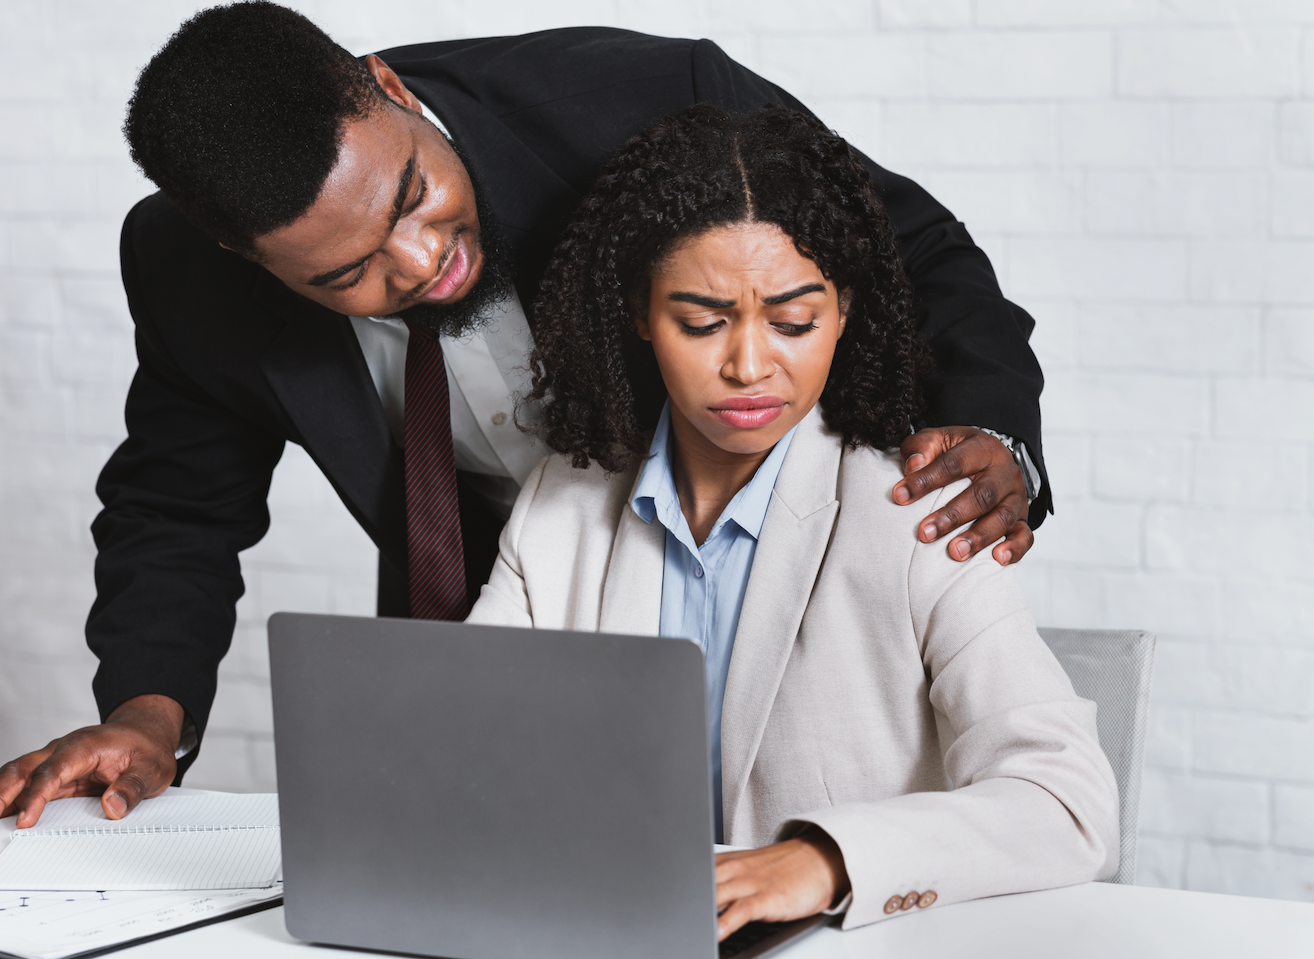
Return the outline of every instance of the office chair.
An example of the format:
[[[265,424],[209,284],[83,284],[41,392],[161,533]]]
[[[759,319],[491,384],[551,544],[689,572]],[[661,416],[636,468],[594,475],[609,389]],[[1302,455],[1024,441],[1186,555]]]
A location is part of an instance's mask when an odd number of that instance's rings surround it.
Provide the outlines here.
[[[1096,702],[1099,741],[1113,768],[1119,789],[1120,858],[1118,870],[1109,882],[1131,884],[1135,881],[1139,803],[1155,641],[1153,633],[1130,630],[1090,630],[1042,628],[1038,631],[1067,673],[1078,695]]]

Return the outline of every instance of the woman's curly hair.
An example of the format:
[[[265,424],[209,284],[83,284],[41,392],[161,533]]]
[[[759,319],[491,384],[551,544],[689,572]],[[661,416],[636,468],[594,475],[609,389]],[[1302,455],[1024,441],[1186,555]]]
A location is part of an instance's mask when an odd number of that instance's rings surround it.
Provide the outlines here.
[[[915,329],[912,293],[896,249],[893,229],[865,170],[844,140],[810,116],[773,106],[738,115],[700,104],[665,119],[628,141],[603,169],[566,230],[546,272],[535,307],[532,400],[543,401],[540,431],[548,445],[582,470],[594,459],[608,472],[624,471],[644,452],[667,394],[651,347],[635,333],[636,312],[646,311],[652,275],[677,242],[719,226],[748,222],[773,223],[792,238],[799,253],[813,260],[848,300],[847,318],[820,401],[826,423],[849,446],[893,447],[922,419],[920,380],[930,367],[929,354]]]

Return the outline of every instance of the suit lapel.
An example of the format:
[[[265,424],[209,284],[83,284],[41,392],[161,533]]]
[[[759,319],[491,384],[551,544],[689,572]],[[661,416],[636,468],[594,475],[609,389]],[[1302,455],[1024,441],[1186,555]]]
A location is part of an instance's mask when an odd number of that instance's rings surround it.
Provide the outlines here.
[[[722,778],[726,829],[730,835],[772,706],[829,543],[840,505],[834,496],[842,449],[839,439],[826,431],[818,409],[814,408],[796,432],[778,478],[755,555],[736,634],[722,712]]]
[[[314,304],[280,286],[263,288],[259,295],[272,315],[284,317],[285,324],[260,358],[260,369],[300,436],[304,448],[316,462],[359,523],[399,571],[407,569],[403,454],[393,441],[384,412],[348,318]]]
[[[658,635],[660,622],[661,596],[665,549],[665,531],[659,522],[644,523],[628,504],[633,492],[633,485],[623,509],[604,583],[599,616],[598,631],[626,635]]]

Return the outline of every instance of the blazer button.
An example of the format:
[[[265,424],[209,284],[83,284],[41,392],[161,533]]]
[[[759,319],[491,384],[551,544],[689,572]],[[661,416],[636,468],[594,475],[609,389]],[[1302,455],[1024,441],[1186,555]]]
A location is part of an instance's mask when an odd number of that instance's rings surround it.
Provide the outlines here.
[[[919,901],[919,895],[915,890],[906,895],[902,900],[900,907],[901,910],[911,910]]]
[[[885,914],[889,915],[901,909],[903,898],[896,895],[887,901],[884,907]]]
[[[931,890],[924,893],[917,902],[917,906],[924,909],[930,906],[936,901],[938,897],[936,892]]]
[[[493,424],[499,426],[505,423],[508,418],[506,413],[500,411],[493,414],[491,418]]]

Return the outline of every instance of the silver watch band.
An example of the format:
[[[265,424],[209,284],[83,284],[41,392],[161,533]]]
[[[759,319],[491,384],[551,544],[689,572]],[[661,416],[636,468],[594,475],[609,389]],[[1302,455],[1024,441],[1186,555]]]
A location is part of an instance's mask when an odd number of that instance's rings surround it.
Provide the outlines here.
[[[975,428],[994,437],[1009,449],[1023,476],[1029,506],[1039,494],[1041,483],[1040,473],[1032,461],[1027,450],[1025,442],[1003,433],[983,427]]]

